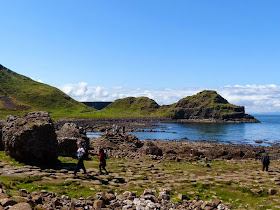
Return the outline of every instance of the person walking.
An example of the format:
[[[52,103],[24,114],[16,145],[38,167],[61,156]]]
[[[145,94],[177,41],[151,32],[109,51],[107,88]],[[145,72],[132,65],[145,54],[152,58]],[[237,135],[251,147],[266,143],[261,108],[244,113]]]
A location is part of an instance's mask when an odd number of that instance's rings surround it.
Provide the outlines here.
[[[115,133],[116,125],[114,124],[113,123],[112,128],[113,136]]]
[[[123,125],[122,129],[123,135],[126,133],[125,130],[125,126]]]
[[[80,169],[83,169],[84,173],[85,174],[86,174],[86,170],[83,162],[85,151],[85,150],[82,146],[80,141],[78,141],[77,144],[78,148],[77,152],[78,162],[75,169],[74,174],[75,177],[77,173]]]
[[[107,176],[108,172],[106,169],[106,154],[105,154],[103,149],[101,148],[99,151],[99,158],[100,162],[99,166],[100,174],[104,174],[103,173],[101,169],[103,168],[105,171]]]
[[[270,163],[270,158],[268,154],[269,153],[264,153],[266,154],[263,154],[261,159],[263,166],[262,170],[264,171],[266,168],[266,171],[268,171],[268,167]]]

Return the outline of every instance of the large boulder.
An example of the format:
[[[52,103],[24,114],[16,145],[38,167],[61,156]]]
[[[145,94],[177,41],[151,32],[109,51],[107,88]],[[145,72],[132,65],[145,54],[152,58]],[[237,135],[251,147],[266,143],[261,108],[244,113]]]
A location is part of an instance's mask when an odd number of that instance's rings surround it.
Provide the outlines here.
[[[53,123],[48,113],[43,111],[39,111],[37,112],[32,112],[24,116],[13,116],[11,115],[7,116],[6,120],[2,129],[3,138],[2,138],[4,147],[6,154],[12,157],[21,162],[39,164],[44,164],[53,162],[57,160],[57,140],[55,131]]]
[[[140,150],[140,153],[142,153],[146,155],[151,155],[162,156],[163,154],[162,149],[161,149],[152,142],[150,141],[146,141],[143,146]]]
[[[86,135],[85,131],[82,127],[78,127],[76,124],[72,123],[65,123],[59,131],[57,131],[58,147],[58,152],[63,155],[68,155],[72,156],[76,155],[77,147],[77,142],[80,141],[82,145],[86,150],[87,151],[89,147],[89,139]]]

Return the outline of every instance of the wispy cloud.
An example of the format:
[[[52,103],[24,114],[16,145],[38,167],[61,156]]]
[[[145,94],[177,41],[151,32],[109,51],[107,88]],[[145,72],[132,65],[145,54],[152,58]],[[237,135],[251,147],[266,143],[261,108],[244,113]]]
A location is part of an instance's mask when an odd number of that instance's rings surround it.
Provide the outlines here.
[[[216,91],[231,103],[239,105],[245,106],[247,112],[253,113],[264,112],[280,112],[280,87],[274,84],[262,85],[231,85],[215,88],[183,88],[173,89],[169,88],[154,90],[152,90],[137,88],[122,87],[122,86],[107,88],[109,87],[93,86],[89,86],[84,82],[76,84],[68,84],[58,87],[67,94],[79,101],[113,101],[117,99],[131,96],[135,97],[144,96],[154,99],[158,103],[162,105],[165,104],[171,104],[186,96],[193,95],[205,89],[211,89]]]

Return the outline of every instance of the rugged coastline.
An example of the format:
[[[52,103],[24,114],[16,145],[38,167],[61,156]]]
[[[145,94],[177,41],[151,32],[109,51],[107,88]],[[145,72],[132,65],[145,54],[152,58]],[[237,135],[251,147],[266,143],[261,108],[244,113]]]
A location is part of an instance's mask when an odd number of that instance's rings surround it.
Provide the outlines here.
[[[280,201],[278,187],[280,183],[280,172],[279,163],[280,159],[279,146],[275,145],[270,147],[247,145],[234,145],[205,142],[173,141],[154,140],[150,141],[141,141],[135,135],[115,133],[111,130],[112,124],[125,125],[127,131],[144,130],[150,131],[156,126],[152,124],[155,119],[95,119],[66,119],[53,123],[46,112],[34,112],[22,117],[9,116],[3,124],[3,145],[6,152],[0,152],[0,173],[1,191],[0,206],[6,209],[20,208],[33,209],[168,209],[218,209],[255,208],[268,209],[272,206],[280,207]],[[58,149],[58,161],[48,165],[41,161],[37,163],[31,161],[41,155],[36,145],[45,149],[49,138],[53,139],[53,134],[57,135],[57,143],[52,144]],[[83,141],[88,151],[88,156],[85,162],[88,174],[73,178],[73,172],[77,161],[75,157],[77,141]],[[108,156],[108,175],[99,175],[98,170],[98,159],[97,155],[99,148],[104,148]],[[271,159],[271,164],[268,172],[262,172],[260,158],[264,151],[269,152]],[[88,139],[85,135],[85,131],[99,131],[103,133],[101,137]],[[26,152],[34,155],[30,156],[31,160],[23,158]],[[48,137],[44,131],[52,134]],[[7,155],[12,155],[15,159]]]

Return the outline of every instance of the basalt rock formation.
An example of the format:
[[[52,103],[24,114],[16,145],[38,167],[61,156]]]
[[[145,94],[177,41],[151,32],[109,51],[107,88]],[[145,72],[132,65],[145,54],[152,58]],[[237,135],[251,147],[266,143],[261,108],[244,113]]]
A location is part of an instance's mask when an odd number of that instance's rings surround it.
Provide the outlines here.
[[[38,112],[32,112],[24,116],[19,117],[10,115],[7,118],[2,129],[3,138],[2,138],[4,147],[6,154],[12,157],[20,162],[38,164],[36,165],[51,163],[57,160],[57,140],[55,131],[54,126],[50,117],[48,113],[40,111]]]
[[[77,147],[77,142],[79,141],[84,146],[86,150],[89,148],[89,139],[86,135],[86,134],[85,130],[81,127],[78,127],[76,124],[72,123],[65,123],[59,131],[57,131],[58,147],[58,152],[63,155],[68,155],[72,156],[76,155]]]

